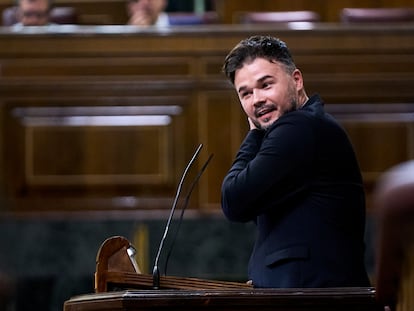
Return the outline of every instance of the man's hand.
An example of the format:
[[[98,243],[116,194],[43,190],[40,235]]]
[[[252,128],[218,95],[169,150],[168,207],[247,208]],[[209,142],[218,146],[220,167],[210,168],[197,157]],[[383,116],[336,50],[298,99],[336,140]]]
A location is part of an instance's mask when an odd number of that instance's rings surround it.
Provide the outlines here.
[[[262,129],[261,128],[259,124],[254,122],[249,116],[248,119],[250,130],[258,129]]]

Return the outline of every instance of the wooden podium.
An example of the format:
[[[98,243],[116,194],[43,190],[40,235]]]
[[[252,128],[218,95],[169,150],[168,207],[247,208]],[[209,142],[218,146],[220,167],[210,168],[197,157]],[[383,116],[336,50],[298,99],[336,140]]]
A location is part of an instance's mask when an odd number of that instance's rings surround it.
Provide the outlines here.
[[[86,311],[109,310],[113,311],[138,310],[166,310],[170,311],[181,310],[206,310],[222,311],[227,310],[248,311],[276,311],[280,310],[289,311],[315,310],[322,311],[363,311],[384,310],[377,305],[374,288],[335,288],[313,289],[255,289],[246,283],[229,282],[167,276],[161,276],[159,289],[153,289],[153,276],[139,273],[134,257],[134,250],[126,238],[117,236],[107,239],[98,251],[95,278],[95,293],[77,296],[72,298],[64,303],[64,311]]]
[[[126,289],[130,288],[137,289],[153,289],[153,275],[141,274],[134,257],[135,249],[126,238],[119,236],[115,236],[106,240],[101,246],[98,252],[96,260],[95,285],[95,292],[98,293],[112,291],[115,289]],[[250,285],[243,283],[205,280],[194,278],[188,278],[168,276],[161,276],[159,285],[160,289],[200,290],[211,289],[215,290],[228,289],[243,289],[241,288],[252,289]]]
[[[311,310],[318,311],[362,311],[385,310],[376,304],[374,289],[366,288],[337,288],[335,289],[269,289],[209,290],[153,290],[119,291],[84,295],[75,297],[65,302],[63,311],[76,311],[109,310],[114,311],[137,310],[161,310],[176,311],[181,310],[248,311],[307,311]]]

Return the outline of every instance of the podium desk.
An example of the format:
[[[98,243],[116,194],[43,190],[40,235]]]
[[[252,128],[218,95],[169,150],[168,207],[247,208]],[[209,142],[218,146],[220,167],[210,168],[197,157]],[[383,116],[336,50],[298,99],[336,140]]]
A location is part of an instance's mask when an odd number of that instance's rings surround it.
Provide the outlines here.
[[[64,311],[86,311],[109,310],[113,311],[152,310],[166,310],[170,311],[181,310],[200,310],[229,311],[233,310],[242,311],[300,311],[304,310],[333,311],[366,311],[381,310],[376,302],[374,288],[342,288],[304,289],[251,289],[217,290],[133,290],[117,291],[82,295],[74,297],[64,303]]]
[[[171,276],[160,276],[159,280],[158,289],[154,289],[154,280],[152,275],[137,273],[136,268],[135,256],[128,254],[134,254],[134,248],[126,238],[121,236],[113,236],[104,241],[98,251],[96,260],[95,287],[95,293],[72,297],[64,303],[64,311],[86,311],[109,310],[113,311],[146,310],[157,311],[166,310],[170,311],[183,310],[226,311],[230,310],[245,311],[268,311],[294,311],[307,310],[330,311],[367,311],[380,310],[377,303],[375,289],[370,287],[314,288],[262,289],[256,289],[245,283],[219,281]]]

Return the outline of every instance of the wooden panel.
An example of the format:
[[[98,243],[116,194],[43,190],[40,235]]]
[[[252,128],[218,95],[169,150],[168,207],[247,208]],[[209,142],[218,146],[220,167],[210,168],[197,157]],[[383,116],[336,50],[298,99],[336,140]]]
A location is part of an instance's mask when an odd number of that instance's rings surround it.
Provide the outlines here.
[[[41,106],[42,100],[38,100],[36,107],[29,107],[25,101],[15,102],[10,110],[6,110],[5,121],[7,125],[5,143],[8,147],[4,160],[8,163],[6,172],[8,197],[18,199],[29,200],[41,196],[45,198],[57,195],[63,200],[77,195],[87,199],[92,196],[107,197],[128,195],[146,197],[156,197],[163,198],[171,196],[175,187],[177,172],[182,170],[182,164],[186,161],[181,150],[173,143],[179,136],[184,146],[186,144],[181,125],[177,124],[185,111],[185,98],[181,99],[181,105],[166,105],[168,98],[156,98],[152,101],[147,98],[146,103],[152,105],[130,106],[90,106],[86,105],[72,106]],[[157,100],[165,105],[153,105]],[[21,205],[20,209],[26,209],[25,205]],[[180,102],[177,97],[174,102]],[[54,209],[56,205],[48,207]]]
[[[200,183],[202,191],[200,197],[200,204],[202,208],[209,209],[216,209],[220,208],[221,186],[223,179],[231,165],[242,140],[248,129],[246,119],[234,91],[210,91],[204,92],[200,95],[199,106],[200,113],[203,117],[198,126],[198,130],[200,134],[201,140],[206,142],[208,152],[214,154],[214,157],[208,171]]]
[[[247,130],[247,123],[234,90],[221,71],[222,63],[227,52],[240,40],[256,33],[275,34],[288,43],[299,67],[303,71],[307,93],[318,92],[326,102],[326,106],[347,129],[355,146],[369,194],[378,174],[394,163],[414,157],[413,137],[414,57],[413,25],[356,27],[358,26],[316,25],[313,29],[293,29],[286,27],[253,26],[248,28],[233,25],[175,29],[168,31],[148,29],[144,31],[129,27],[79,27],[30,30],[17,33],[0,29],[0,71],[0,100],[2,159],[1,190],[15,211],[34,209],[141,209],[168,208],[183,169],[198,144],[205,144],[197,164],[199,169],[211,152],[214,157],[193,194],[190,207],[205,212],[218,212],[220,208],[220,193],[221,183]],[[167,115],[169,122],[151,126],[140,121]],[[126,120],[133,123],[116,124],[120,120]],[[171,111],[173,107],[179,107],[179,114]],[[191,170],[189,181],[196,170]]]
[[[414,70],[414,59],[403,51],[391,54],[376,54],[374,58],[372,55],[373,51],[365,50],[356,55],[345,53],[338,53],[334,55],[328,52],[311,55],[302,55],[300,52],[295,55],[295,61],[304,73],[317,73],[320,75],[334,74],[342,76],[348,74],[380,74],[385,76],[392,74],[405,74],[410,75]],[[381,71],[379,72],[378,70],[380,65]]]
[[[365,181],[374,180],[378,177],[379,173],[394,165],[403,161],[410,155],[409,144],[409,129],[406,124],[394,123],[380,123],[368,124],[361,122],[360,124],[356,123],[352,124],[346,124],[346,128],[354,144],[362,170],[365,174]]]
[[[118,128],[114,125],[102,126],[62,126],[58,127],[50,126],[29,126],[26,130],[26,177],[29,186],[34,185],[52,186],[57,185],[108,184],[115,183],[119,185],[132,184],[161,184],[171,180],[170,161],[172,152],[170,144],[171,140],[168,136],[168,130],[169,123],[150,126],[122,126]]]
[[[57,58],[53,57],[32,58],[28,57],[21,59],[11,59],[2,63],[1,71],[2,77],[33,77],[37,76],[44,77],[54,77],[59,76],[68,77],[91,76],[157,76],[161,75],[166,76],[179,76],[183,77],[188,76],[193,72],[191,60],[184,58],[172,58],[164,57],[160,58],[144,57],[137,58],[135,57],[124,57],[118,58],[109,56],[102,58],[85,56],[79,59],[64,57]]]
[[[328,105],[327,109],[340,121],[347,131],[354,146],[361,168],[365,182],[369,187],[373,187],[379,177],[384,171],[397,164],[405,161],[414,157],[414,104],[349,104],[347,105]]]
[[[224,74],[222,71],[223,61],[223,57],[208,57],[208,56],[200,59],[199,64],[200,75],[204,78],[213,78],[221,80],[224,76]]]

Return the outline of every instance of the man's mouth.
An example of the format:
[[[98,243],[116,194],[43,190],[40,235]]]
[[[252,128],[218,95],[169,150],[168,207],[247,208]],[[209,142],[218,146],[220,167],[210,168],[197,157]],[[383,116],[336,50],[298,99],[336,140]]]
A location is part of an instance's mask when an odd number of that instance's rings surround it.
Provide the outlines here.
[[[263,107],[265,108],[258,109],[255,113],[256,117],[259,118],[260,118],[269,113],[275,110],[274,109],[273,107]]]

